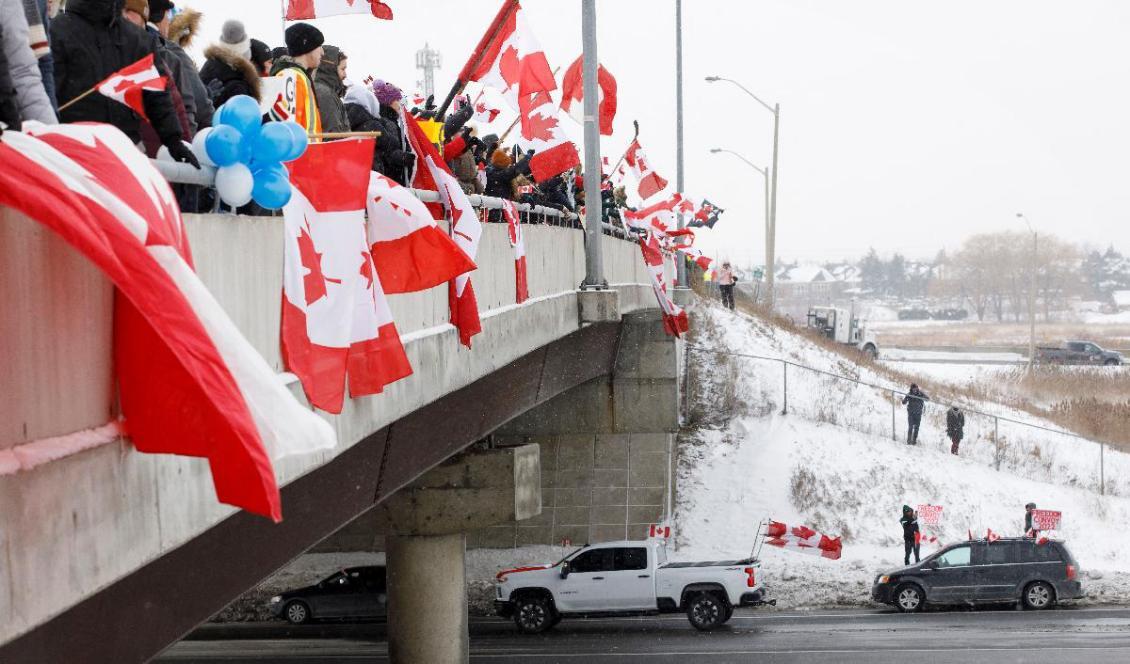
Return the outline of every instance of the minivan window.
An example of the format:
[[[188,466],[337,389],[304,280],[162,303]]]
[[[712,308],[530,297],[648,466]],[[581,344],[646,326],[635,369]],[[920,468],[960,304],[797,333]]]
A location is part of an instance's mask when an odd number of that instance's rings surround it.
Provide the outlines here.
[[[994,543],[989,543],[984,549],[984,556],[985,564],[1004,564],[1020,562],[1026,562],[1023,558],[1023,545],[1018,545],[1011,542],[998,542]]]
[[[936,561],[936,566],[940,568],[959,566],[966,566],[970,564],[970,558],[971,550],[969,546],[961,546],[950,550],[940,555]]]
[[[625,570],[643,570],[647,569],[647,549],[643,547],[633,547],[629,548],[615,548],[614,569],[618,571]]]
[[[1032,560],[1035,562],[1061,562],[1064,560],[1057,545],[1049,543],[1037,544],[1027,546],[1031,550]]]

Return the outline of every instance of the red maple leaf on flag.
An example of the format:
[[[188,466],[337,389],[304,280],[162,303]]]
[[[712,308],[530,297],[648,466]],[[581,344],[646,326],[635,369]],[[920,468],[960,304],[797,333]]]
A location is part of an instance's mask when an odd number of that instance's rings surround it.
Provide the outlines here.
[[[298,239],[301,265],[309,271],[303,278],[306,304],[309,305],[323,297],[327,296],[326,280],[320,266],[322,254],[317,252],[312,239],[307,231],[308,223],[306,228],[301,229]]]
[[[520,77],[520,68],[521,64],[518,55],[517,49],[510,45],[501,55],[499,62],[499,70],[508,87],[516,90]]]
[[[370,251],[364,251],[361,253],[363,261],[359,271],[360,275],[368,281],[367,290],[373,290],[374,278],[372,257]]]
[[[521,129],[522,136],[527,140],[535,140],[550,141],[554,138],[552,130],[559,125],[557,118],[547,117],[540,114],[531,114],[523,118]]]

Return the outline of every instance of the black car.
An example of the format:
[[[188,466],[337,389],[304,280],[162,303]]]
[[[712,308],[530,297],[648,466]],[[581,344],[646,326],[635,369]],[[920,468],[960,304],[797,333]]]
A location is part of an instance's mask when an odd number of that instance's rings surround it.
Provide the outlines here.
[[[996,603],[1021,601],[1026,608],[1045,609],[1062,600],[1076,599],[1083,596],[1078,565],[1062,541],[1025,538],[1003,538],[992,541],[974,540],[948,546],[915,565],[877,576],[871,592],[874,601],[894,606],[903,613],[921,611],[925,605]]]
[[[386,616],[387,602],[386,570],[384,566],[364,566],[343,569],[314,585],[286,592],[271,598],[270,608],[275,617],[284,618],[295,625],[321,619],[368,619]]]

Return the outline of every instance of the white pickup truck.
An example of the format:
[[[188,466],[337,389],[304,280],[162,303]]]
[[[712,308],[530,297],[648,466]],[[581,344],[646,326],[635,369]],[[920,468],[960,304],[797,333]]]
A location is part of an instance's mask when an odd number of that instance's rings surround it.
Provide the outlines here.
[[[659,541],[620,541],[583,546],[554,564],[504,570],[496,576],[496,612],[503,617],[512,617],[519,631],[535,634],[551,628],[568,614],[644,613],[685,611],[691,624],[699,630],[710,630],[728,621],[735,607],[775,603],[765,599],[766,590],[758,579],[760,563],[755,559],[707,562],[667,562],[665,544]]]

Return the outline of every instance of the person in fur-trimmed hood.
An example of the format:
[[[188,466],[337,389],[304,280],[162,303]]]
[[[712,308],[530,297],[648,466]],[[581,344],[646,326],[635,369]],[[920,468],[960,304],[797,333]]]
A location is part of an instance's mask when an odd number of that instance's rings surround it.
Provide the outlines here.
[[[260,78],[255,66],[250,59],[250,41],[241,22],[229,19],[223,26],[220,40],[210,46],[204,51],[205,63],[200,72],[200,77],[208,89],[213,105],[217,108],[229,99],[238,95],[247,95],[260,100]]]
[[[185,8],[171,19],[168,31],[168,39],[176,43],[183,49],[189,49],[198,33],[203,16],[200,11],[190,8]]]

